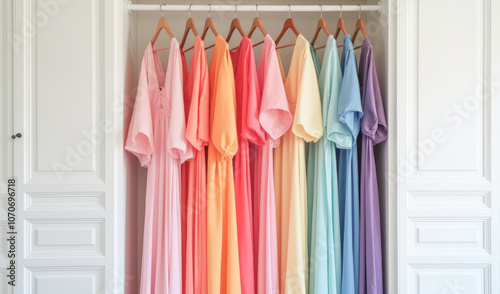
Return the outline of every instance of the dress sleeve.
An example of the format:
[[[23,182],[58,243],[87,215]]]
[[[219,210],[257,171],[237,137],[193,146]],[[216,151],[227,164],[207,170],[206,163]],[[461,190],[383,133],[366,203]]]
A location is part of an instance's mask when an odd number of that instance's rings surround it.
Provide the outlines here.
[[[355,58],[353,50],[351,48],[344,67],[344,71],[340,93],[338,112],[340,122],[347,126],[354,140],[356,140],[360,130],[360,120],[363,115],[361,104],[361,98]],[[352,148],[353,142],[347,149]]]
[[[266,59],[266,64],[263,64],[264,76],[265,76],[262,87],[262,99],[259,120],[263,128],[272,139],[277,141],[290,127],[293,121],[293,118],[290,112],[281,73],[278,58],[274,48],[274,43],[272,43],[271,48],[260,54],[267,54]]]
[[[195,149],[200,150],[209,143],[209,95],[208,72],[205,52],[203,48],[203,41],[198,41],[201,43],[193,54],[193,58],[191,62],[195,64],[195,68],[191,68],[194,76],[193,81],[192,98],[189,111],[189,117],[187,118],[186,135],[187,139]]]
[[[331,77],[327,78],[331,81],[331,86],[328,90],[330,97],[327,118],[327,123],[326,127],[328,140],[334,142],[336,147],[340,149],[350,149],[352,146],[352,136],[350,131],[347,126],[340,122],[338,112],[340,90],[342,85],[342,75],[337,50],[331,50],[331,57],[330,55],[332,66]]]
[[[234,156],[238,149],[236,124],[235,101],[235,91],[233,70],[228,50],[226,48],[219,61],[218,70],[215,83],[214,104],[213,124],[211,130],[211,138],[212,142],[216,148],[226,159],[230,159]]]
[[[171,68],[170,77],[167,73],[167,79],[170,79],[170,98],[171,108],[167,139],[167,149],[171,156],[177,159],[180,159],[182,164],[184,161],[193,157],[192,146],[188,144],[185,136],[186,126],[183,91],[183,80],[182,63],[178,44],[173,44],[171,48],[169,59]]]
[[[364,114],[361,123],[361,129],[362,133],[371,138],[375,144],[379,143],[387,139],[388,130],[386,118],[381,96],[379,84],[372,50],[368,49],[365,61],[366,69],[363,75],[364,82],[363,93],[363,108]]]
[[[315,69],[309,48],[306,48],[302,57],[302,65],[300,70],[298,82],[297,102],[292,130],[295,135],[304,139],[306,142],[317,141],[323,136],[323,127],[320,96]]]
[[[147,67],[147,61],[145,56],[142,61],[137,93],[132,116],[124,149],[138,157],[139,160],[142,167],[148,167],[150,164],[152,155],[154,152],[154,141],[152,119],[149,94]]]

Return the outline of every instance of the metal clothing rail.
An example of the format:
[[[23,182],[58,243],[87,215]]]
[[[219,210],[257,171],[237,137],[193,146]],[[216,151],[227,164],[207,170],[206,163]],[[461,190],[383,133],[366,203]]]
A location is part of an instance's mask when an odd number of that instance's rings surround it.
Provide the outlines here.
[[[243,12],[270,12],[331,12],[335,11],[342,12],[352,11],[357,12],[361,11],[365,12],[372,11],[380,14],[382,9],[382,5],[380,1],[375,5],[339,5],[341,4],[333,5],[330,4],[320,5],[255,5],[244,4],[238,5],[221,5],[217,4],[211,5],[205,4],[201,5],[195,4],[191,5],[187,4],[133,4],[129,1],[128,8],[129,12],[136,11],[160,11],[160,6],[163,11],[192,12],[234,12],[237,10],[238,13]]]

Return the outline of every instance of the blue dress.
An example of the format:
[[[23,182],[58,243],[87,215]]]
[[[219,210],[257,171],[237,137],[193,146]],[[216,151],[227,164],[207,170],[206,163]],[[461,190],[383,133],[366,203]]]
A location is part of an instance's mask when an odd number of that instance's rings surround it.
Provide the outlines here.
[[[357,70],[356,58],[350,35],[345,35],[343,42],[343,49],[341,63],[341,69],[343,75],[338,107],[339,121],[345,125],[349,130],[351,134],[351,147],[348,149],[340,149],[339,154],[339,188],[340,216],[343,260],[342,268],[342,294],[358,293],[359,287],[359,250],[360,224],[359,191],[358,160],[356,140],[360,131],[360,120],[363,114],[362,112],[360,92]]]

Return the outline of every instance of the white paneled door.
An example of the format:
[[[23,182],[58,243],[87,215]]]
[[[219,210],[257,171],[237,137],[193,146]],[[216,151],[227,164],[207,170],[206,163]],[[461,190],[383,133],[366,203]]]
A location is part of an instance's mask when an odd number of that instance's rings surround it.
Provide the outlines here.
[[[392,175],[393,183],[397,183],[398,219],[398,273],[399,293],[424,294],[432,293],[443,294],[500,294],[500,136],[500,39],[498,35],[500,28],[500,1],[496,0],[410,0],[402,0],[393,12],[398,13],[397,114],[397,154],[393,158],[397,163],[397,169]]]
[[[5,181],[0,182],[1,209],[0,226],[3,240],[12,235],[15,239],[15,259],[0,255],[1,268],[15,260],[15,288],[5,284],[12,280],[1,271],[2,293],[31,294],[85,294],[120,293],[124,283],[122,257],[124,244],[120,241],[123,224],[117,226],[120,215],[120,190],[121,118],[117,87],[121,77],[117,74],[120,61],[115,54],[117,38],[120,28],[117,18],[120,12],[115,1],[89,0],[18,0],[2,2],[2,13],[11,17],[4,19],[2,14],[2,26],[11,25],[3,48],[12,53],[12,99],[1,100],[5,104],[13,103],[12,109],[13,117],[2,116],[2,128],[10,118],[14,125],[7,128],[9,134],[21,134],[0,147],[3,161],[12,160],[11,165],[2,165],[2,180],[12,177],[16,180],[15,217],[11,226],[5,226],[5,210],[10,206],[5,201]],[[9,153],[3,152],[9,145],[13,150]],[[9,113],[9,109],[1,108],[4,113]],[[12,244],[2,242],[6,247]],[[13,165],[12,171],[6,169]]]

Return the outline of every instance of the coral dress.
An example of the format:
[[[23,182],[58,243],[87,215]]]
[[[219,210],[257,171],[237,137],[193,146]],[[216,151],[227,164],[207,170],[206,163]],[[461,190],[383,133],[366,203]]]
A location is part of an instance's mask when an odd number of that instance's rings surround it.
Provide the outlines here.
[[[307,197],[305,147],[305,142],[319,141],[323,134],[323,128],[320,97],[315,69],[311,55],[309,42],[300,34],[296,41],[288,74],[285,83],[285,88],[290,110],[294,118],[292,128],[283,135],[282,144],[275,151],[274,156],[275,188],[277,225],[280,286],[280,293],[307,293],[308,283],[307,213]]]
[[[186,131],[186,138],[193,148],[194,158],[187,161],[182,165],[183,173],[183,201],[185,228],[183,228],[184,265],[183,288],[185,294],[207,294],[207,217],[206,208],[207,202],[206,179],[206,157],[205,146],[208,146],[209,138],[209,89],[207,60],[204,47],[204,43],[200,36],[196,36],[189,73],[187,73],[184,54],[183,58],[185,69],[184,91],[185,95],[185,111],[187,120]]]
[[[192,157],[192,151],[185,137],[185,123],[183,99],[182,63],[178,41],[172,38],[166,77],[163,72],[159,58],[151,43],[147,46],[142,62],[137,95],[125,147],[125,149],[137,156],[142,166],[148,168],[146,195],[146,200],[140,293],[145,294],[181,293],[182,283],[181,211],[180,207],[181,163]]]
[[[207,175],[207,236],[208,294],[237,294],[241,293],[239,261],[235,197],[232,159],[238,149],[236,120],[235,93],[233,70],[227,42],[218,34],[216,41],[209,70],[210,102],[210,138],[208,150]]]

